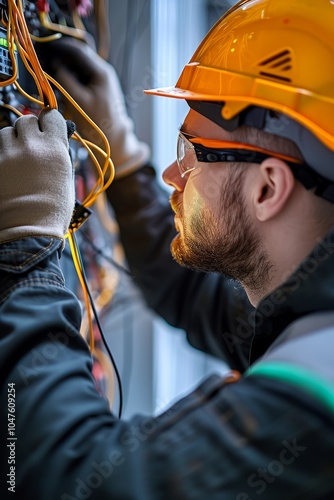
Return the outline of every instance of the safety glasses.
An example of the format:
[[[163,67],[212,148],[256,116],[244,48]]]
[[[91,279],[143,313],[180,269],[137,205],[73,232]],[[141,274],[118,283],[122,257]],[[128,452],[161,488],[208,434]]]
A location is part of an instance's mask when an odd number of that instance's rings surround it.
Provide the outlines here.
[[[183,132],[179,132],[177,143],[177,162],[180,172],[182,178],[198,167],[198,162],[204,163],[227,162],[233,162],[260,163],[268,157],[273,157],[281,159],[291,166],[301,165],[302,162],[292,157],[271,152],[248,144],[197,137],[187,134]]]

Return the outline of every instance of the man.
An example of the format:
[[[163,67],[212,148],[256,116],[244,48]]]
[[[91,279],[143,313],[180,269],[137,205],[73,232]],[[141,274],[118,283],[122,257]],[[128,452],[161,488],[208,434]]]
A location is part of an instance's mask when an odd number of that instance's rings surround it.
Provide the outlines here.
[[[52,67],[55,77],[105,133],[110,143],[113,162],[116,169],[116,178],[106,193],[116,214],[122,242],[134,281],[140,288],[149,306],[170,324],[185,330],[189,342],[195,347],[224,360],[232,367],[243,372],[249,365],[249,346],[253,333],[253,309],[244,291],[238,284],[220,275],[193,271],[180,267],[172,257],[169,246],[176,233],[168,193],[157,183],[155,171],[151,165],[148,146],[136,138],[133,124],[126,111],[124,96],[116,73],[113,67],[98,56],[89,46],[71,38],[43,46],[43,51]],[[95,142],[98,136],[72,107],[68,106],[67,112],[83,136]],[[175,176],[180,177],[178,170]]]
[[[169,498],[252,499],[259,495],[267,499],[295,498],[330,499],[333,493],[333,388],[334,374],[332,365],[333,327],[332,272],[333,218],[331,160],[333,152],[330,116],[331,74],[316,87],[307,73],[308,86],[301,87],[297,66],[295,77],[300,85],[278,83],[252,64],[248,74],[230,65],[248,62],[242,57],[245,46],[253,53],[259,44],[273,55],[277,45],[288,47],[297,39],[305,51],[309,39],[308,64],[321,64],[334,53],[330,45],[318,43],[318,37],[327,37],[326,28],[334,22],[334,7],[328,2],[261,0],[238,3],[208,34],[173,92],[186,96],[192,108],[184,121],[178,143],[177,161],[164,174],[165,180],[176,188],[171,199],[178,233],[171,246],[175,258],[184,265],[228,274],[240,280],[256,309],[254,334],[250,352],[251,360],[258,360],[241,379],[212,377],[167,412],[155,418],[134,417],[130,422],[118,421],[96,393],[90,371],[90,358],[85,344],[77,332],[81,320],[74,296],[64,288],[58,266],[58,254],[73,208],[71,168],[66,152],[66,129],[57,111],[19,119],[15,128],[1,130],[0,172],[7,183],[1,195],[3,217],[11,222],[1,225],[1,374],[2,382],[1,428],[5,430],[1,470],[7,470],[8,484],[5,493],[16,491],[20,498],[76,499],[91,498]],[[36,173],[20,184],[10,176],[14,167],[19,174],[27,167],[27,155]],[[231,40],[241,40],[236,60],[222,57],[222,48],[229,53]],[[57,173],[48,179],[42,164],[57,162]],[[221,85],[230,78],[241,95],[228,95],[231,85]],[[60,190],[65,197],[60,216],[56,216]],[[314,109],[327,103],[319,117]],[[22,191],[27,204],[22,216]],[[209,83],[213,84],[209,95],[203,95]],[[35,193],[40,203],[37,215],[35,208]],[[49,148],[52,137],[57,153]],[[322,161],[317,165],[314,150]],[[322,75],[314,71],[314,81]],[[213,57],[207,66],[206,55]],[[38,177],[44,171],[43,184]],[[206,75],[212,71],[212,82]],[[195,73],[187,80],[188,71]]]

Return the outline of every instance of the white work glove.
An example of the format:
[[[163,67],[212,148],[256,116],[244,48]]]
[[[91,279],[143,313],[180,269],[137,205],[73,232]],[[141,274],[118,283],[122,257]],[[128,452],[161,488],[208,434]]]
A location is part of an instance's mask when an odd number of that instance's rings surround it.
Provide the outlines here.
[[[80,106],[105,134],[109,142],[111,150],[111,158],[114,164],[116,178],[124,177],[144,165],[150,157],[150,151],[148,145],[138,139],[134,131],[134,125],[127,112],[123,92],[117,75],[113,67],[99,56],[91,47],[76,39],[63,39],[58,41],[43,45],[43,50],[45,57],[51,65],[54,78],[58,81]],[[75,122],[78,132],[85,138],[98,145],[103,146],[99,136],[73,107],[66,102],[65,115]]]
[[[42,110],[38,118],[33,115],[26,115],[17,119],[13,127],[6,127],[0,130],[0,244],[30,236],[48,236],[62,239],[68,230],[74,207],[74,179],[72,163],[69,154],[68,132],[67,123],[57,110]]]

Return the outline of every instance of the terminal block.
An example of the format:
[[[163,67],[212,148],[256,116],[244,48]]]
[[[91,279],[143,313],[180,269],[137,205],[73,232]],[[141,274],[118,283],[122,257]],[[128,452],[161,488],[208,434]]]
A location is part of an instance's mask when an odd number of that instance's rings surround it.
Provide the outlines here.
[[[3,81],[9,78],[13,75],[13,66],[12,62],[8,48],[8,44],[6,32],[5,28],[0,28],[0,81]],[[17,62],[17,51],[15,51],[15,57]],[[1,2],[2,4],[7,2]]]

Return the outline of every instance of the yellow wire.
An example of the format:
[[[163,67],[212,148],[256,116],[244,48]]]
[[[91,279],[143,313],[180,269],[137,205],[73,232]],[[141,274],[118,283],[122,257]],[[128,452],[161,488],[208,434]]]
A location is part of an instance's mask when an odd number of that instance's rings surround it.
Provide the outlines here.
[[[91,191],[83,202],[83,205],[89,207],[95,202],[97,198],[110,184],[113,181],[115,173],[114,166],[110,157],[110,145],[105,135],[82,109],[57,81],[43,71],[40,65],[31,42],[31,38],[26,25],[21,0],[16,3],[15,0],[9,0],[8,17],[8,21],[5,25],[7,30],[8,43],[8,47],[12,61],[13,69],[13,76],[0,84],[1,86],[8,85],[13,83],[17,89],[25,98],[42,107],[48,102],[50,107],[57,108],[57,104],[55,96],[49,82],[53,84],[98,133],[102,140],[104,150],[95,144],[85,140],[76,133],[74,139],[81,142],[82,146],[86,148],[97,170],[97,179],[96,183]],[[34,79],[39,97],[39,99],[32,96],[25,91],[20,85],[17,80],[17,67],[15,55],[15,44],[19,52],[21,58],[28,71]],[[105,163],[101,167],[94,153],[100,153]]]
[[[105,151],[95,144],[82,138],[78,133],[75,138],[81,142],[87,150],[97,168],[99,176],[99,179],[83,203],[87,207],[91,206],[95,201],[98,195],[106,189],[110,185],[114,178],[115,174],[115,169],[110,156],[110,145],[104,133],[76,102],[64,88],[53,78],[49,75],[45,73],[47,79],[52,82],[61,93],[86,120],[95,130],[100,136],[104,144]],[[101,176],[101,172],[97,165],[99,165],[94,154],[92,153],[91,148],[95,149],[100,154],[105,158],[105,161],[102,168],[102,173],[103,177]],[[108,172],[109,169],[108,179],[105,183],[105,178]],[[100,182],[101,187],[97,188]]]
[[[5,82],[2,82],[2,86],[14,83],[17,79],[17,65],[16,65],[14,41],[30,74],[32,75],[36,83],[41,99],[44,103],[52,108],[57,108],[57,102],[51,86],[45,76],[35,52],[25,20],[23,12],[22,1],[18,0],[18,4],[13,0],[8,0],[8,23],[3,22],[7,30],[8,49],[12,60],[13,68],[13,76]],[[31,65],[33,72],[29,65]]]
[[[35,72],[43,90],[43,93],[46,99],[45,105],[46,104],[52,109],[58,109],[57,101],[55,95],[49,82],[45,76],[44,72],[40,64],[38,59],[30,37],[30,34],[27,27],[24,16],[22,4],[21,0],[17,0],[19,1],[19,8],[17,14],[18,18],[20,21],[20,26],[23,32],[25,43],[26,41],[26,49],[29,55],[29,60]]]
[[[101,176],[102,174],[103,185],[98,189],[97,189],[99,182],[97,180],[91,191],[84,201],[83,204],[88,207],[92,205],[96,200],[98,196],[104,192],[111,183],[114,177],[114,166],[112,162],[111,158],[108,158],[108,162],[107,167],[110,166],[110,170],[112,171],[112,175],[108,179],[106,183],[105,179],[106,171],[106,166],[101,171],[101,168],[98,164],[98,171]],[[85,146],[87,150],[91,157],[97,161],[95,155],[92,153],[91,148],[95,149],[102,155],[106,158],[107,156],[105,152],[95,144],[87,140],[83,142],[85,142]]]
[[[87,150],[97,170],[98,178],[93,188],[84,201],[83,206],[88,207],[95,202],[97,198],[110,184],[114,180],[115,171],[113,163],[110,157],[110,145],[105,135],[100,129],[65,90],[61,85],[43,71],[33,46],[32,40],[45,43],[61,37],[62,32],[78,38],[85,38],[84,34],[74,29],[51,23],[47,17],[42,14],[41,19],[44,26],[59,32],[47,37],[37,37],[30,35],[24,16],[22,0],[8,0],[8,14],[3,11],[1,21],[7,32],[8,49],[12,65],[12,76],[6,80],[0,81],[0,87],[15,85],[16,89],[27,99],[43,108],[48,107],[52,109],[57,109],[58,105],[56,97],[50,83],[51,82],[99,134],[103,144],[103,149],[91,142],[85,140],[76,132],[73,138],[81,143]],[[93,326],[91,305],[84,278],[77,246],[73,234],[74,230],[70,229],[65,237],[69,240],[70,248],[74,264],[83,293],[89,329],[89,343],[91,352],[94,352],[94,343]],[[18,69],[16,59],[17,50],[25,67],[34,80],[39,98],[32,96],[23,89],[18,82]],[[10,104],[0,103],[2,107],[8,109],[17,115],[22,116],[21,112]],[[104,162],[102,167],[97,159],[94,152],[102,156]],[[98,356],[96,348],[95,353]]]
[[[10,105],[5,103],[1,102],[0,106],[8,109],[14,113],[19,116],[22,116],[23,114],[13,106]]]
[[[71,28],[67,26],[63,26],[63,25],[51,22],[49,17],[47,13],[45,12],[40,12],[39,15],[42,26],[49,30],[54,31],[85,41],[87,35],[86,31],[77,29],[78,28]]]
[[[110,146],[108,141],[104,133],[76,102],[71,96],[56,80],[46,73],[45,74],[46,78],[53,83],[56,87],[69,101],[75,108],[88,122],[98,133],[101,137],[104,143],[106,149],[106,153],[109,158],[110,156]]]
[[[33,41],[41,43],[45,43],[57,40],[63,37],[62,36],[60,33],[54,33],[56,34],[46,36],[44,37],[39,37],[32,34],[30,34],[30,37]]]
[[[25,97],[32,102],[36,103],[37,104],[42,107],[44,106],[44,103],[36,98],[35,98],[23,90],[21,86],[19,85],[17,81],[15,83],[14,81],[15,88]]]
[[[76,243],[73,237],[73,232],[69,229],[68,235],[69,243],[72,256],[76,271],[84,294],[84,298],[89,327],[90,349],[92,353],[94,349],[94,339],[92,318],[91,307],[88,293],[87,291],[85,282],[83,277],[81,265],[77,247]]]
[[[115,168],[111,159],[112,158],[108,158],[108,160],[112,165],[111,171],[111,175],[107,178],[109,179],[104,183],[103,190],[104,191],[107,189],[114,179],[115,173]],[[100,154],[107,158],[107,154],[100,148],[95,144],[87,140],[86,139],[86,144],[88,147],[92,147],[93,149],[97,149]],[[105,176],[107,172],[106,168],[104,168],[103,171],[104,176]]]
[[[97,170],[99,176],[99,180],[96,181],[96,184],[101,183],[102,186],[104,182],[103,172],[99,163],[96,157],[87,143],[80,135],[77,131],[73,135],[73,139],[79,142],[85,147],[95,166]],[[85,205],[86,207],[87,198],[83,201],[83,205]],[[90,191],[94,191],[95,187],[94,185],[94,188]]]

